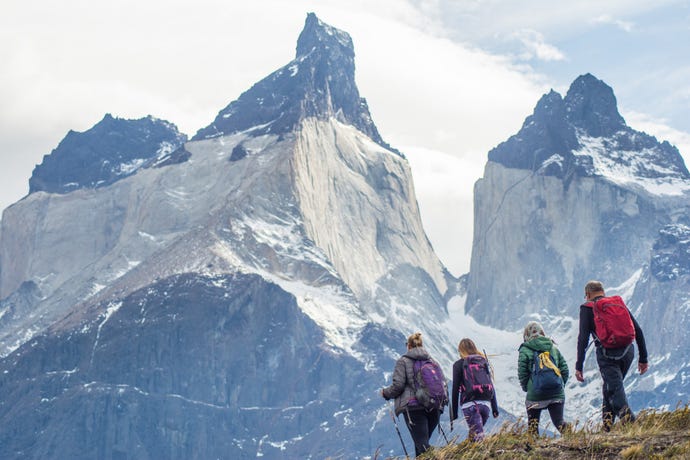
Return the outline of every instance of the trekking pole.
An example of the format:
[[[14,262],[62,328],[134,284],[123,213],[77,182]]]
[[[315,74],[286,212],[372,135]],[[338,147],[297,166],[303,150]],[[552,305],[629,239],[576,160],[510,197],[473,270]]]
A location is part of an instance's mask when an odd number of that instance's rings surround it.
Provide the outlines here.
[[[398,436],[401,442],[406,459],[409,459],[409,455],[406,448],[400,431],[395,417],[393,412],[389,407],[389,412],[393,421]]]
[[[483,352],[488,365],[491,371],[491,376],[493,381],[493,367],[491,364],[489,360],[489,357],[485,350],[486,349],[482,349]]]
[[[445,438],[446,445],[449,445],[450,443],[442,427],[442,423],[440,421],[438,425],[440,431],[443,436],[444,440]]]

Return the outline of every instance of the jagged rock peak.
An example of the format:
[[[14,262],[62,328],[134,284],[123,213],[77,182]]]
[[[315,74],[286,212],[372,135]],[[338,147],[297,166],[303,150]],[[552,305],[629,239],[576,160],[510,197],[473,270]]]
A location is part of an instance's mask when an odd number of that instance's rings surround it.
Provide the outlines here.
[[[295,59],[257,83],[222,110],[210,125],[199,130],[192,140],[206,139],[246,131],[254,135],[274,134],[280,135],[293,131],[304,118],[313,117],[324,119],[332,117],[344,123],[353,125],[380,145],[392,150],[382,139],[372,119],[365,99],[360,97],[355,81],[354,48],[349,34],[324,23],[314,13],[309,13],[297,43]]]
[[[584,130],[588,135],[595,137],[608,136],[626,127],[625,121],[618,111],[616,99],[612,87],[588,73],[578,77],[571,85],[564,100],[569,120],[577,127]]]
[[[187,136],[179,132],[175,124],[150,116],[134,120],[114,117],[108,112],[102,120],[85,132],[69,131],[65,137],[50,154],[44,156],[41,164],[36,166],[29,181],[30,193],[41,191],[56,193],[67,193],[77,189],[105,186],[132,174],[141,167],[158,157],[176,150],[187,140]]]
[[[317,48],[328,48],[339,47],[343,51],[348,52],[354,59],[354,48],[350,34],[329,25],[323,22],[313,13],[308,13],[304,28],[298,38],[296,50],[296,59],[307,55]]]
[[[690,190],[690,175],[678,150],[666,141],[660,143],[656,138],[628,127],[618,111],[616,99],[612,87],[590,74],[580,76],[573,82],[564,98],[553,90],[541,97],[532,114],[525,121],[519,132],[489,152],[489,160],[510,168],[525,169],[549,176],[555,176],[566,179],[565,185],[575,176],[604,176],[622,184],[638,184],[654,193],[676,194],[683,190]]]

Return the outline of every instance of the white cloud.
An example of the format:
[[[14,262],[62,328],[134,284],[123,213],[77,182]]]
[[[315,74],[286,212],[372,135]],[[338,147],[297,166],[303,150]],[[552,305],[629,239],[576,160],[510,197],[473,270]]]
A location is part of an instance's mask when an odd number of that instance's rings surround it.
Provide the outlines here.
[[[514,33],[513,37],[520,41],[523,45],[524,51],[521,56],[522,59],[527,60],[536,59],[544,61],[560,61],[565,59],[565,55],[556,47],[545,42],[544,35],[537,31],[529,29],[523,29]]]
[[[485,161],[476,161],[480,158],[486,159],[486,154],[478,154],[462,158],[417,146],[405,146],[404,150],[412,170],[416,194],[426,233],[440,259],[453,275],[458,276],[469,272],[473,233],[473,193],[474,183],[481,177]]]
[[[590,21],[595,24],[613,25],[626,32],[631,32],[634,27],[634,23],[627,21],[620,20],[612,18],[610,15],[601,15]]]

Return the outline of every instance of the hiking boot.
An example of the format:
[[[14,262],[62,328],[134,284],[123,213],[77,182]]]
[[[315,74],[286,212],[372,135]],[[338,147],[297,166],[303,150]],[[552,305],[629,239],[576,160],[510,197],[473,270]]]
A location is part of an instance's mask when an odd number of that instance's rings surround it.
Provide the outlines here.
[[[570,423],[564,422],[558,429],[561,434],[562,435],[569,434],[573,432],[572,424]]]
[[[620,423],[624,425],[627,424],[634,422],[636,418],[630,407],[626,405],[619,412]]]
[[[604,411],[602,415],[602,431],[606,432],[610,432],[614,420],[614,416],[612,412]]]

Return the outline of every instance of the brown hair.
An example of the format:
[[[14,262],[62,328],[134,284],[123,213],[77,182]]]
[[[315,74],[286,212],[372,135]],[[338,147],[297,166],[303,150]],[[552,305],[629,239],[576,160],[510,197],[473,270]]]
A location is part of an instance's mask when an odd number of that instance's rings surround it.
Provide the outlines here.
[[[461,357],[464,358],[470,355],[479,355],[484,356],[477,348],[475,344],[471,339],[467,338],[463,338],[459,343],[458,347],[458,351]]]
[[[459,343],[458,347],[458,351],[460,355],[463,359],[470,355],[479,355],[483,357],[488,360],[487,356],[484,353],[480,352],[475,344],[471,339],[467,338],[463,338]],[[493,367],[489,362],[489,367],[491,374],[492,380],[494,377],[494,371]]]
[[[407,341],[407,345],[411,350],[411,348],[422,347],[423,345],[421,332],[416,332],[408,337]]]
[[[599,292],[603,292],[604,290],[603,285],[600,281],[594,280],[590,280],[585,286],[585,292],[588,293]]]

